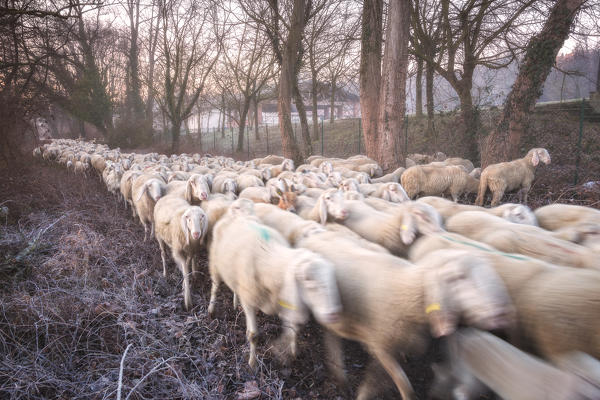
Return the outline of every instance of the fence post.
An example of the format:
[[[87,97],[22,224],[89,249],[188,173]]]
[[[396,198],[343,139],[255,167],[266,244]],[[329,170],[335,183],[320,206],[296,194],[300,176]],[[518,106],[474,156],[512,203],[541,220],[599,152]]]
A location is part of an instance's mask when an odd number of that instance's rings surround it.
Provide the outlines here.
[[[581,145],[582,141],[582,136],[584,116],[584,98],[582,98],[581,101],[580,111],[579,132],[577,145],[576,158],[575,170],[574,185],[577,185],[578,181],[578,176],[580,160]]]
[[[324,153],[324,125],[323,121],[324,121],[322,118],[321,123],[321,154],[323,157]]]
[[[361,118],[359,118],[358,123],[358,153],[356,154],[360,154],[361,152]]]
[[[266,136],[266,143],[267,155],[269,155],[269,137],[268,124],[265,124]]]

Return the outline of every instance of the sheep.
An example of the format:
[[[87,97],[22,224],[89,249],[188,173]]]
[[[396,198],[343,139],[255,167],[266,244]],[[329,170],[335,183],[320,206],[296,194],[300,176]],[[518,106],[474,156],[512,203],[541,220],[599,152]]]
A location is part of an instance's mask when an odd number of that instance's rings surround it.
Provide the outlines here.
[[[515,308],[517,323],[508,332],[511,343],[526,349],[532,348],[538,354],[546,359],[553,361],[569,351],[579,351],[587,353],[596,358],[600,358],[600,321],[597,317],[600,313],[600,274],[596,271],[566,267],[559,267],[540,260],[517,254],[504,253],[482,243],[473,241],[456,234],[446,233],[421,237],[411,248],[409,259],[414,263],[439,249],[459,249],[468,251],[481,257],[491,264],[504,283]]]
[[[356,246],[339,244],[333,240],[324,240],[318,232],[301,240],[298,245],[320,254],[333,263],[342,305],[340,319],[336,323],[323,324],[327,331],[328,364],[338,380],[344,380],[343,363],[339,340],[336,336],[361,342],[373,357],[378,360],[393,380],[405,400],[414,398],[411,385],[394,355],[399,351],[420,354],[424,352],[430,337],[428,330],[435,336],[445,336],[452,333],[462,316],[468,322],[486,329],[503,327],[509,320],[510,302],[502,283],[490,266],[479,258],[465,252],[445,250],[431,253],[430,257],[416,265],[387,254],[375,252]],[[377,388],[372,386],[373,380],[367,377],[359,387],[357,399],[366,399],[372,396]],[[367,372],[368,376],[373,373],[372,363]]]
[[[302,218],[311,220],[325,224],[329,218],[338,219],[343,219],[347,217],[348,212],[344,207],[344,201],[342,192],[336,189],[328,189],[321,194],[317,200],[313,203],[312,199],[305,196],[299,196],[297,201],[298,213]],[[311,200],[308,205],[303,207],[301,201],[302,198],[309,199]]]
[[[166,258],[165,245],[171,249],[171,254],[178,266],[183,276],[183,289],[185,310],[190,310],[192,303],[190,283],[190,263],[193,272],[196,272],[196,263],[195,258],[199,252],[208,229],[208,218],[202,208],[190,205],[186,200],[176,196],[169,195],[162,198],[157,201],[153,211],[153,219],[155,223],[155,237],[159,244],[163,268],[163,275],[166,276]]]
[[[525,400],[534,399],[582,399],[600,398],[600,362],[585,354],[577,352],[568,354],[560,360],[558,367],[549,364],[514,347],[495,336],[479,330],[469,328],[460,330],[450,336],[448,346],[450,358],[447,372],[439,367],[435,368],[436,378],[432,391],[433,395],[453,393],[455,398],[466,399],[480,398],[482,382],[503,399]],[[446,382],[450,378],[459,382]],[[455,388],[448,388],[448,383]]]
[[[460,212],[469,211],[480,211],[503,218],[511,222],[537,226],[537,219],[533,211],[525,205],[508,203],[489,209],[473,205],[459,204],[443,198],[434,196],[426,196],[418,199],[417,201],[429,204],[435,208],[442,216],[446,220],[450,217]]]
[[[290,159],[284,159],[280,164],[271,166],[270,169],[271,176],[276,177],[282,172],[285,171],[294,171],[294,162]]]
[[[435,166],[445,166],[456,165],[464,167],[469,174],[475,169],[473,163],[469,160],[458,157],[445,158],[447,159],[440,161],[435,161],[426,165]]]
[[[154,236],[154,216],[153,211],[156,203],[164,194],[166,190],[166,186],[163,180],[157,178],[156,175],[148,174],[143,174],[134,179],[132,186],[132,192],[133,206],[135,207],[136,213],[144,228],[144,242],[147,238],[147,225],[150,224],[150,236]]]
[[[507,162],[489,165],[482,171],[476,201],[476,205],[483,206],[487,189],[492,192],[492,197],[491,206],[493,207],[499,204],[505,192],[519,189],[518,193],[520,202],[527,203],[527,196],[535,176],[535,171],[540,161],[547,165],[552,161],[547,150],[543,148],[533,148],[522,158]]]
[[[449,191],[455,203],[463,193],[476,193],[478,181],[467,173],[463,166],[446,166],[439,167],[423,165],[418,165],[409,168],[401,175],[401,184],[410,198],[413,199],[420,194],[428,196],[435,195],[440,195],[447,191]]]
[[[382,176],[378,178],[371,179],[372,183],[399,182],[401,176],[406,169],[407,168],[401,167],[398,168],[392,172]]]
[[[535,210],[535,214],[541,227],[545,229],[553,231],[568,227],[576,226],[585,223],[596,224],[600,225],[600,210],[589,207],[563,204],[553,204],[541,207]]]
[[[271,204],[271,194],[269,189],[265,187],[248,187],[240,192],[239,198],[244,198],[249,199],[256,203],[266,203]]]
[[[268,155],[260,160],[258,163],[259,165],[266,164],[281,164],[285,159],[284,157],[275,155]]]
[[[461,234],[472,239],[486,243],[504,252],[522,254],[560,265],[582,268],[600,269],[600,265],[594,252],[587,248],[558,238],[551,232],[535,226],[511,223],[499,217],[476,211],[466,211],[450,217],[446,222],[446,227],[449,231]]]
[[[299,327],[307,322],[311,311],[319,323],[333,323],[341,311],[338,293],[332,265],[323,258],[308,250],[291,248],[287,242],[277,231],[262,224],[253,212],[253,203],[247,199],[239,199],[231,205],[226,215],[215,225],[210,250],[209,268],[212,282],[210,301],[208,309],[209,316],[214,316],[217,291],[222,280],[232,290],[240,301],[246,317],[247,338],[250,344],[249,366],[254,370],[257,364],[256,353],[257,335],[256,312],[257,308],[269,315],[277,314],[284,322],[284,337],[289,339],[292,357],[296,354],[295,336]]]
[[[226,193],[230,192],[236,194],[238,193],[236,181],[233,178],[220,176],[219,175],[214,178],[212,186],[212,193]]]
[[[441,217],[432,206],[416,202],[401,203],[389,213],[376,210],[361,201],[346,201],[341,205],[346,212],[346,218],[340,218],[339,222],[369,241],[379,244],[395,255],[401,256],[406,254],[409,245],[414,241],[418,234],[424,234],[441,231],[442,227]]]
[[[356,167],[355,170],[359,172],[367,173],[370,177],[375,178],[377,178],[383,176],[383,171],[381,167],[377,164],[375,163],[371,163],[367,164],[363,164]]]
[[[90,161],[93,168],[100,174],[102,174],[102,173],[106,167],[106,162],[103,156],[99,154],[95,154],[91,156],[91,160]]]
[[[261,187],[265,185],[261,178],[251,174],[246,173],[238,176],[237,175],[236,182],[238,193],[249,187]]]
[[[132,194],[132,181],[141,175],[141,173],[137,171],[130,171],[125,172],[122,177],[120,181],[120,191],[125,203],[126,209],[128,204],[131,206],[133,219],[137,216],[133,203]]]
[[[210,186],[208,177],[204,175],[194,173],[190,175],[188,179],[184,182],[180,181],[171,181],[166,187],[166,195],[175,195],[184,199],[192,205],[198,205],[201,201],[209,199],[210,193]]]

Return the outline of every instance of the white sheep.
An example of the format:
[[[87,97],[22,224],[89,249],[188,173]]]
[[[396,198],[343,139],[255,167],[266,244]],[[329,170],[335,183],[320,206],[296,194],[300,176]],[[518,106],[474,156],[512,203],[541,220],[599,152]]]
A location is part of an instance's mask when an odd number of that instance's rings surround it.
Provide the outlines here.
[[[476,211],[466,211],[450,217],[446,222],[446,228],[450,231],[455,232],[470,238],[490,245],[501,251],[509,253],[517,253],[541,259],[554,264],[583,268],[600,269],[600,263],[595,252],[588,248],[560,239],[557,234],[532,225],[516,224],[499,217]]]
[[[152,174],[142,174],[133,180],[132,189],[132,198],[136,213],[140,221],[144,228],[144,241],[146,241],[147,235],[147,225],[150,224],[150,236],[154,236],[154,218],[153,213],[156,202],[165,194],[166,186],[163,180]]]
[[[369,241],[379,244],[395,255],[405,255],[409,246],[419,234],[424,234],[442,231],[442,218],[433,207],[426,204],[415,202],[404,202],[388,212],[378,211],[361,201],[345,201],[341,206],[346,212],[346,218],[339,218],[339,222]]]
[[[210,304],[208,309],[209,315],[214,315],[217,290],[222,281],[233,291],[240,302],[246,317],[247,338],[250,343],[249,366],[254,369],[256,365],[256,346],[258,330],[256,319],[257,308],[269,315],[277,314],[284,322],[284,337],[288,338],[292,355],[296,354],[295,339],[297,329],[309,320],[309,310],[319,322],[326,323],[334,322],[340,311],[339,299],[332,265],[321,257],[305,249],[293,249],[277,231],[262,224],[253,213],[253,203],[247,199],[239,199],[231,205],[226,215],[215,225],[210,252],[209,267],[212,282]]]
[[[519,193],[520,202],[527,203],[527,197],[532,183],[535,177],[535,171],[540,161],[548,165],[551,161],[550,156],[547,150],[543,148],[533,148],[523,158],[517,159],[512,161],[489,165],[482,171],[480,180],[478,193],[476,201],[476,205],[483,206],[487,189],[489,188],[493,195],[491,205],[493,207],[499,204],[505,192],[519,189]]]
[[[577,352],[563,356],[559,361],[558,366],[551,365],[512,346],[494,335],[475,329],[460,329],[448,339],[449,361],[446,370],[439,367],[435,368],[436,380],[433,385],[432,395],[453,393],[454,397],[467,400],[480,398],[484,391],[482,383],[503,399],[523,400],[536,399],[553,399],[560,400],[600,398],[600,362],[583,353]]]
[[[503,281],[515,308],[517,323],[508,331],[511,342],[520,347],[535,349],[544,358],[554,361],[563,354],[572,351],[579,351],[587,353],[596,358],[600,358],[600,321],[597,317],[600,313],[600,274],[596,271],[566,267],[559,267],[537,259],[518,254],[504,253],[482,243],[451,233],[424,236],[416,241],[410,252],[410,260],[415,262],[439,249],[457,249],[468,251],[481,257],[491,264]]]
[[[183,276],[183,285],[184,303],[186,310],[190,310],[192,303],[190,281],[190,273],[197,271],[195,258],[200,251],[208,226],[208,219],[204,211],[199,206],[192,206],[181,197],[168,195],[160,199],[154,208],[153,218],[155,222],[155,236],[160,246],[163,269],[163,275],[166,276],[166,258],[165,245],[171,249],[171,254],[178,266]]]
[[[410,199],[414,199],[417,195],[434,196],[449,192],[455,202],[463,193],[476,193],[479,181],[468,174],[465,168],[461,166],[441,166],[417,165],[407,169],[401,176],[401,183]]]
[[[445,336],[452,333],[460,320],[486,329],[504,327],[509,320],[510,301],[502,283],[490,266],[478,257],[474,257],[465,252],[440,251],[432,253],[430,258],[415,265],[388,254],[371,251],[358,246],[348,246],[331,239],[323,240],[318,232],[300,241],[298,245],[322,255],[334,264],[337,283],[342,305],[341,315],[337,323],[323,324],[330,334],[326,335],[328,354],[328,362],[338,380],[343,380],[344,374],[341,368],[343,361],[339,342],[334,335],[361,342],[373,357],[377,359],[392,378],[404,400],[413,398],[412,387],[395,356],[398,352],[422,354],[425,350],[430,337],[429,331],[435,336]],[[357,398],[366,399],[374,395],[378,387],[372,385],[375,380],[367,377],[359,388]],[[367,374],[372,374],[374,365],[370,364]]]
[[[297,203],[297,207],[298,213],[302,218],[311,220],[325,224],[328,219],[343,219],[347,217],[348,212],[344,207],[344,200],[343,193],[336,189],[328,189],[321,194],[315,202],[311,197],[303,196],[298,196]],[[306,200],[306,204],[302,202]]]
[[[406,169],[407,168],[401,167],[400,167],[395,170],[394,171],[382,176],[378,178],[371,179],[372,184],[373,183],[395,182],[400,182],[400,178],[403,173]]]
[[[561,204],[552,204],[535,209],[535,214],[541,227],[545,229],[553,231],[586,223],[596,224],[600,225],[600,210],[589,207],[575,205]]]
[[[533,211],[525,205],[520,204],[508,203],[495,207],[489,209],[482,207],[464,204],[459,204],[443,198],[434,196],[426,196],[418,199],[417,201],[429,204],[435,208],[445,220],[454,215],[460,212],[469,211],[480,211],[503,218],[511,222],[532,225],[537,225],[537,219]]]
[[[125,203],[125,208],[129,204],[132,210],[132,216],[135,218],[137,215],[133,204],[132,193],[132,186],[133,180],[141,175],[141,172],[137,171],[130,170],[125,172],[121,178],[120,185],[120,191]]]

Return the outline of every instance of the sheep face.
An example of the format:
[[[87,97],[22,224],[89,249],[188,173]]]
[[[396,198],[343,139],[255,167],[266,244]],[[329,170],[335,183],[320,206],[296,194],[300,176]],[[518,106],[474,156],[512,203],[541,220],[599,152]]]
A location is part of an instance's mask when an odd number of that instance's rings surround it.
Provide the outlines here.
[[[264,182],[266,182],[273,177],[270,169],[268,168],[263,168],[261,171],[261,175]]]
[[[511,222],[522,224],[537,226],[537,219],[535,215],[531,209],[524,205],[518,204],[513,207],[505,210],[502,215],[503,218]]]
[[[396,183],[388,183],[384,192],[382,198],[388,201],[396,203],[400,203],[405,202],[410,200],[405,190],[400,184]]]
[[[465,251],[450,251],[444,250],[437,254],[433,251],[431,261],[437,255],[439,259],[426,274],[425,285],[426,312],[429,318],[433,335],[437,337],[451,334],[456,328],[459,321],[462,317],[467,323],[487,330],[505,328],[513,322],[514,316],[514,311],[504,284],[487,260],[483,257],[471,255]]]
[[[325,224],[329,215],[338,220],[343,220],[347,218],[349,214],[349,212],[344,204],[343,192],[336,189],[330,189],[323,193],[318,199],[319,215],[321,224]]]
[[[412,202],[406,210],[405,208],[401,228],[401,238],[404,244],[409,245],[415,240],[417,233],[426,234],[430,234],[442,231],[443,219],[436,209],[428,204],[419,202]]]
[[[366,184],[370,183],[370,178],[368,174],[363,172],[360,172],[356,174],[356,178],[355,178],[358,182],[362,184]]]
[[[347,200],[362,200],[365,198],[363,194],[358,191],[352,190],[348,191],[345,191],[344,194],[344,199]]]
[[[159,200],[163,196],[164,184],[160,180],[156,179],[149,179],[144,185],[144,190],[140,193],[147,193],[150,198],[155,202]]]
[[[282,171],[286,171],[284,170],[290,171],[294,171],[294,169],[295,169],[293,160],[289,159],[285,159],[282,163]]]
[[[340,172],[336,171],[333,171],[328,174],[328,180],[336,187],[338,187],[341,183],[343,179],[343,178]]]
[[[344,191],[360,191],[359,186],[359,184],[357,180],[350,178],[342,181],[340,185],[340,189]]]
[[[230,192],[235,194],[237,191],[237,186],[236,182],[232,179],[230,178],[228,178],[224,180],[223,187],[223,192],[226,193]]]
[[[277,189],[277,193],[279,198],[278,207],[286,211],[296,212],[295,206],[297,198],[296,193],[292,192],[282,192]]]
[[[542,148],[534,148],[529,151],[527,155],[531,157],[531,162],[533,166],[537,166],[541,160],[545,165],[550,164],[551,160],[549,153],[546,149]]]
[[[207,200],[210,190],[206,176],[196,174],[188,179],[186,187],[185,197],[187,201],[191,203],[192,199]]]
[[[192,240],[196,242],[201,241],[207,231],[208,223],[208,219],[204,211],[199,206],[191,206],[181,215],[181,228],[185,235],[187,244],[190,245]]]
[[[324,161],[326,162],[321,163],[320,168],[322,172],[328,175],[329,175],[334,172],[334,169],[332,163],[328,161]]]
[[[342,309],[333,266],[331,263],[316,254],[310,253],[300,259],[294,266],[294,274],[299,290],[299,294],[302,301],[311,310],[317,321],[323,324],[328,324],[335,323],[339,318],[340,313]]]

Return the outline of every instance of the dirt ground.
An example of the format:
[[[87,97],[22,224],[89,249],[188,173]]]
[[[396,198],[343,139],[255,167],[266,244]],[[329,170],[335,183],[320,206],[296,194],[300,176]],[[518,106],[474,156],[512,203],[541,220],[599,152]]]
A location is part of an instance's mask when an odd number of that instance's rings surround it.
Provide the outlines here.
[[[0,172],[0,397],[14,399],[116,399],[120,381],[121,398],[142,399],[341,399],[352,398],[369,358],[358,344],[346,343],[346,363],[350,386],[347,390],[336,385],[325,368],[320,328],[313,321],[304,328],[299,338],[300,357],[288,366],[280,364],[270,351],[269,343],[278,336],[279,326],[276,318],[260,315],[259,370],[255,374],[247,368],[248,347],[245,338],[245,323],[242,311],[231,309],[231,293],[223,288],[219,301],[219,318],[211,321],[206,314],[210,282],[207,271],[197,278],[193,295],[195,307],[191,313],[182,309],[181,276],[172,262],[167,278],[163,277],[158,247],[152,239],[143,243],[143,229],[95,176],[78,177],[59,167],[31,160],[21,167]],[[600,187],[571,187],[560,180],[560,165],[540,172],[530,199],[533,207],[557,200],[600,207]],[[419,398],[425,398],[432,375],[428,364],[440,356],[435,343],[432,351],[423,357],[408,357],[405,367]],[[395,390],[389,390],[384,398],[399,398]]]

